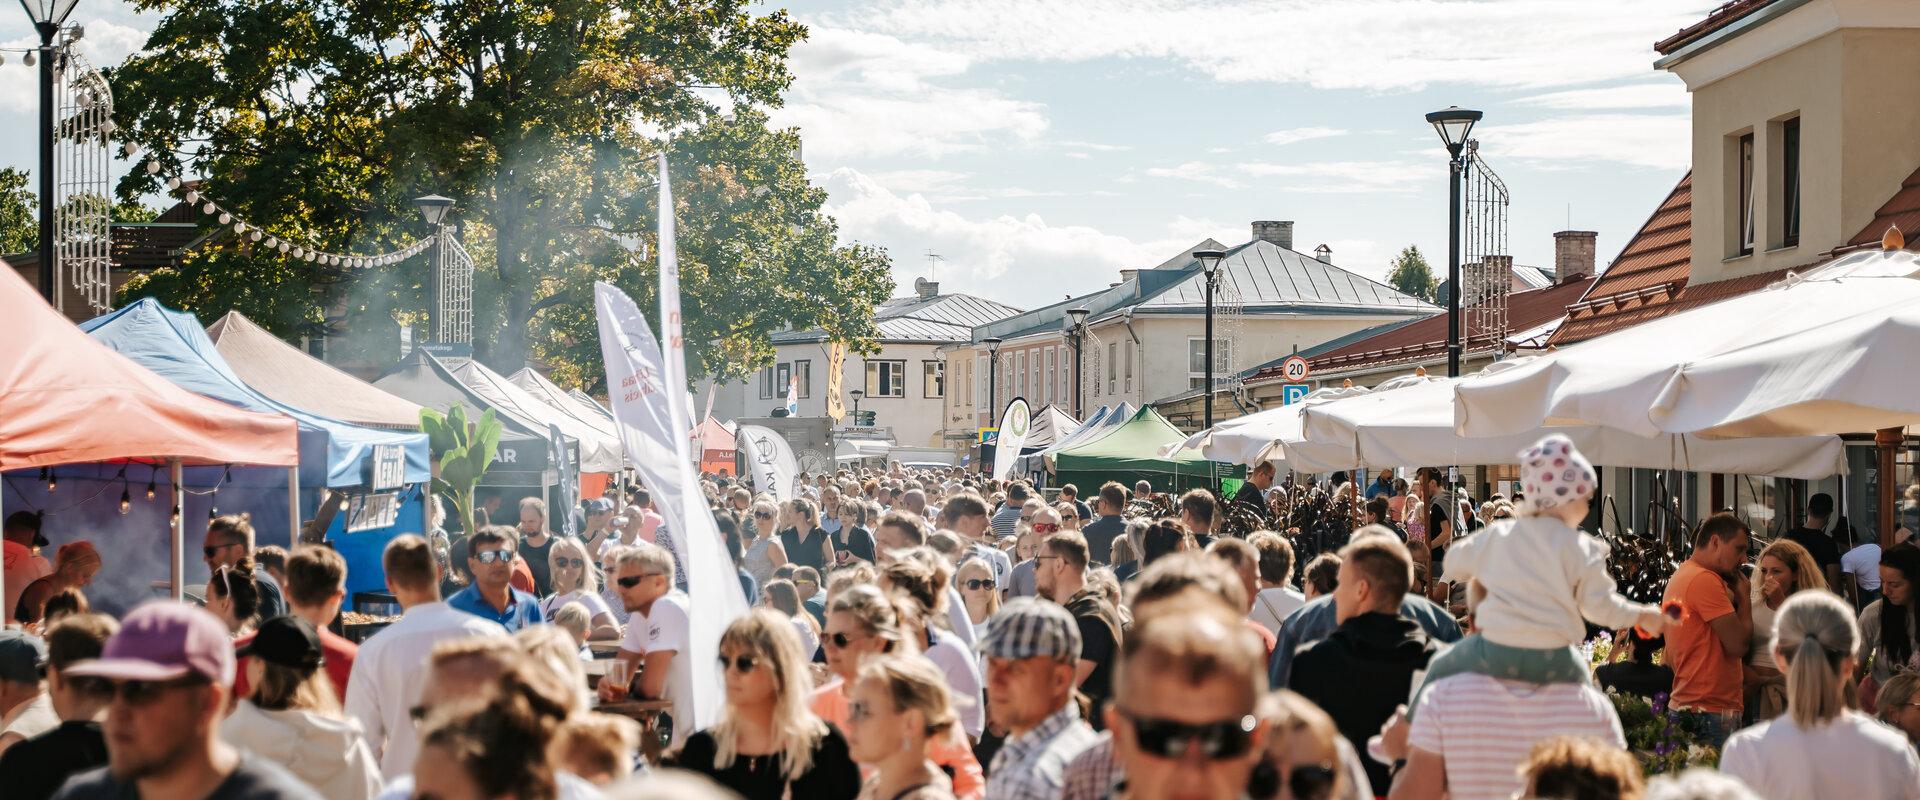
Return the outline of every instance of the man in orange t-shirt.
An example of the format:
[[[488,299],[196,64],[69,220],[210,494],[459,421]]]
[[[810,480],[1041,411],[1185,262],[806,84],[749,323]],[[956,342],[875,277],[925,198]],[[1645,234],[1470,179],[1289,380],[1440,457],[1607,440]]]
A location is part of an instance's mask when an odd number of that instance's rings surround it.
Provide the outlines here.
[[[1743,703],[1741,663],[1749,644],[1751,621],[1748,578],[1740,572],[1749,544],[1749,527],[1734,516],[1723,512],[1706,520],[1694,535],[1692,556],[1675,571],[1667,586],[1662,602],[1663,608],[1679,607],[1679,619],[1666,629],[1666,662],[1674,671],[1674,685],[1669,704],[1674,708],[1708,712],[1717,723],[1709,735],[1716,747],[1738,726]]]

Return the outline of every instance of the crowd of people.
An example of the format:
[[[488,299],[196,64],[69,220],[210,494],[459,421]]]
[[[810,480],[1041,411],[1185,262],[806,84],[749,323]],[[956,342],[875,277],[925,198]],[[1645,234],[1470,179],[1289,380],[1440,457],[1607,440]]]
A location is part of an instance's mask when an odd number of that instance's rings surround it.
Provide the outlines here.
[[[1813,497],[1803,526],[1761,547],[1733,514],[1703,520],[1659,598],[1623,597],[1606,542],[1581,529],[1597,490],[1594,469],[1564,438],[1550,437],[1520,456],[1522,492],[1469,510],[1433,467],[1322,492],[1365,511],[1340,527],[1322,507],[1306,532],[1270,465],[1254,469],[1239,493],[1159,495],[1149,483],[1044,489],[955,470],[859,469],[806,477],[781,499],[719,474],[701,482],[751,612],[724,625],[716,663],[693,663],[694,618],[680,537],[643,487],[623,488],[570,509],[577,533],[557,532],[541,499],[487,503],[469,530],[434,513],[427,531],[395,537],[380,559],[398,618],[357,644],[339,633],[348,565],[326,545],[260,548],[245,516],[216,517],[205,530],[206,604],[146,602],[119,619],[89,610],[84,591],[101,558],[85,542],[65,545],[40,569],[36,519],[7,519],[9,603],[21,625],[0,633],[0,783],[7,798],[838,798],[882,800],[1515,798],[1920,798],[1920,548],[1908,543],[1874,553],[1872,586],[1825,538],[1833,503]],[[1718,767],[1646,779],[1642,753],[1630,751],[1616,698],[1643,695],[1717,751]],[[714,720],[695,726],[694,681],[718,673],[724,696]],[[1585,650],[1601,631],[1619,645],[1597,670]],[[38,573],[14,592],[15,559]]]

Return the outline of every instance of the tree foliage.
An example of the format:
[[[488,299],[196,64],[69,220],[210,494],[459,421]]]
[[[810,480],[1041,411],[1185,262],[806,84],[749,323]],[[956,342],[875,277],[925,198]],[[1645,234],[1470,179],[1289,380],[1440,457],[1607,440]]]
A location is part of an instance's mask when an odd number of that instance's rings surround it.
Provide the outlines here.
[[[0,168],[0,254],[15,254],[35,250],[38,240],[37,194],[29,186],[29,175],[26,171],[13,168]]]
[[[598,342],[592,329],[590,280],[612,278],[641,299],[653,271],[613,244],[606,231],[650,231],[655,225],[651,157],[668,147],[681,206],[680,247],[688,340],[710,370],[740,374],[770,357],[764,335],[788,325],[824,327],[858,345],[872,333],[871,308],[887,294],[884,254],[871,248],[837,246],[834,222],[819,212],[824,196],[805,180],[795,133],[767,130],[763,108],[777,104],[789,81],[786,54],[806,31],[783,11],[752,15],[745,0],[495,0],[486,3],[419,0],[340,4],[318,0],[136,0],[140,10],[164,14],[145,49],[112,74],[124,130],[147,149],[202,179],[201,188],[249,220],[334,252],[388,252],[425,233],[410,199],[430,192],[450,196],[476,267],[475,349],[485,361],[509,371],[537,354],[576,378],[598,373]],[[318,267],[234,242],[195,253],[182,265],[130,288],[211,315],[238,308],[284,336],[316,323],[357,330],[425,321],[431,273],[425,257],[361,273]],[[120,186],[124,194],[156,189],[157,178],[138,171]]]
[[[1408,246],[1390,262],[1390,270],[1387,276],[1387,283],[1402,293],[1428,301],[1433,301],[1438,282],[1424,256],[1416,246]]]

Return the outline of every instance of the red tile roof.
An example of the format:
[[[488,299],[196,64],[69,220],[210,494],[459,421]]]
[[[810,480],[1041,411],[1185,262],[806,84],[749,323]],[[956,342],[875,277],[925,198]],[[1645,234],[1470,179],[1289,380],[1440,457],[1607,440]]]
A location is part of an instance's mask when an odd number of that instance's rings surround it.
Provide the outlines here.
[[[1731,0],[1717,8],[1701,21],[1682,29],[1671,36],[1656,43],[1653,48],[1664,57],[1686,45],[1719,30],[1772,3],[1777,0]]]
[[[1916,169],[1903,182],[1900,190],[1886,203],[1877,210],[1874,220],[1849,241],[1846,249],[1878,245],[1889,227],[1897,225],[1909,241],[1916,241],[1916,232],[1920,232],[1920,169]]]
[[[1691,173],[1685,175],[1586,294],[1568,307],[1568,318],[1550,340],[1555,345],[1585,340],[1666,313],[1661,311],[1646,315],[1643,310],[1663,305],[1685,287],[1690,271],[1691,247]],[[1632,322],[1619,321],[1624,317],[1632,317]]]
[[[1310,357],[1309,365],[1315,372],[1388,365],[1420,360],[1446,354],[1447,316],[1444,312],[1398,326]],[[1593,281],[1593,277],[1582,277],[1566,283],[1510,294],[1508,298],[1508,333],[1520,332],[1551,322],[1564,314],[1566,305],[1577,300]],[[1470,314],[1463,333],[1468,354],[1489,349],[1495,344],[1492,331],[1474,330]],[[1282,380],[1279,368],[1275,365],[1247,378],[1250,385]]]

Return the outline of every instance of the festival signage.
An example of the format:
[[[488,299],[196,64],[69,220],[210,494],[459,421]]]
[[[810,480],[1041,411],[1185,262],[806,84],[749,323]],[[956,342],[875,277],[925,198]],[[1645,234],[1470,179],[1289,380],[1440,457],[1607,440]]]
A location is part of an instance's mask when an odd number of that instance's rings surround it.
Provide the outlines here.
[[[1022,398],[1015,398],[1008,406],[999,426],[999,436],[995,444],[992,477],[996,480],[1006,480],[1031,430],[1031,415],[1027,402]]]

